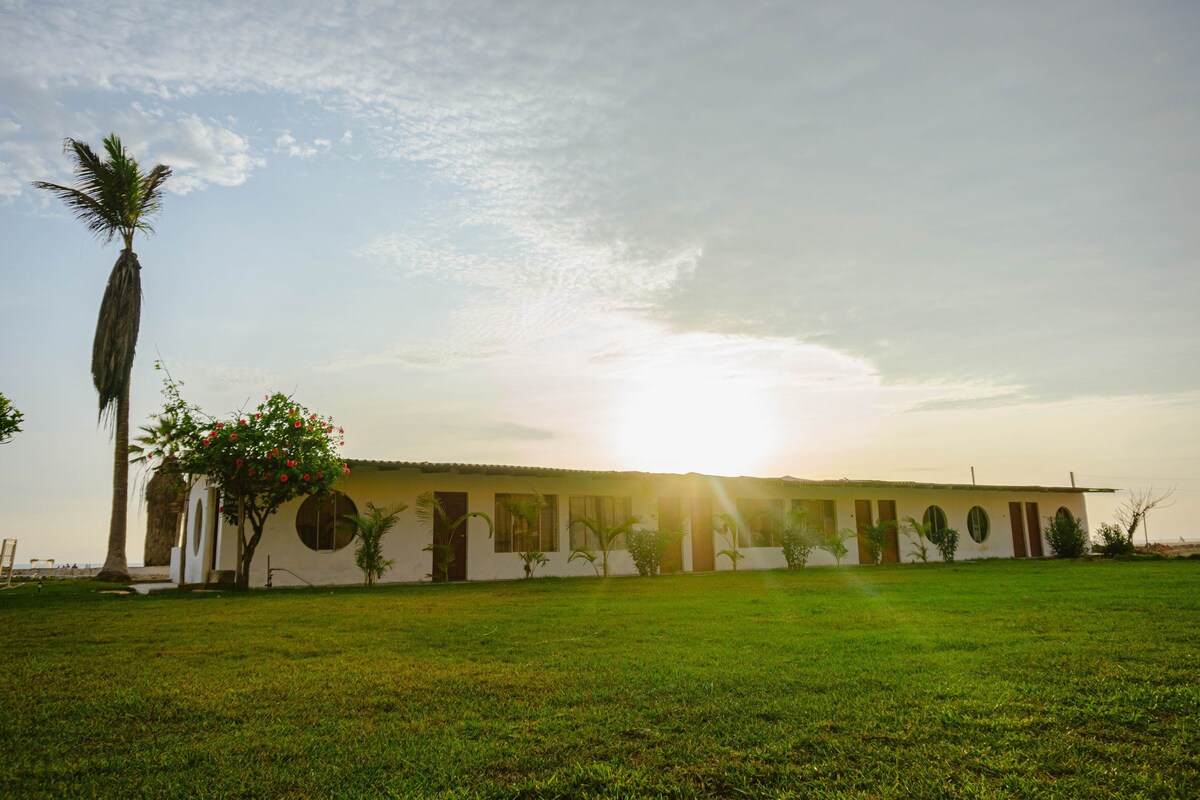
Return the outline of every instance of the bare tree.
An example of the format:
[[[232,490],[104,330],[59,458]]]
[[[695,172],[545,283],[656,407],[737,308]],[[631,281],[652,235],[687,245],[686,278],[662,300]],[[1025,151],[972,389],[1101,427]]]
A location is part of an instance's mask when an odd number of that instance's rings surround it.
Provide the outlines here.
[[[1132,544],[1135,533],[1139,526],[1144,526],[1147,513],[1156,508],[1164,508],[1174,504],[1165,502],[1172,497],[1175,490],[1174,486],[1162,492],[1156,492],[1152,486],[1145,490],[1130,490],[1130,498],[1115,509],[1115,517],[1125,532],[1129,543]],[[1148,545],[1148,532],[1146,536]]]

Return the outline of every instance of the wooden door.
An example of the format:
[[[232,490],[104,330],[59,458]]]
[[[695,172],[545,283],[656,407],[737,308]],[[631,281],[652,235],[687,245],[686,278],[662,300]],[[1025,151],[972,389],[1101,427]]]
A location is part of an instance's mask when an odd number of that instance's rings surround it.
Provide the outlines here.
[[[682,505],[681,498],[676,497],[658,498],[658,529],[663,532],[678,531],[682,523]],[[663,552],[660,562],[660,572],[665,573],[681,572],[683,568],[682,549],[682,538],[674,538]]]
[[[435,548],[433,555],[432,573],[438,581],[443,572],[441,553],[447,551],[450,555],[448,575],[450,581],[465,581],[467,577],[467,520],[462,519],[467,512],[467,492],[435,492],[435,496],[445,512],[445,516],[435,515],[434,540],[438,545],[449,544],[449,550],[445,551]],[[459,520],[459,524],[452,529],[448,525]]]
[[[880,500],[878,504],[879,516],[879,521],[889,521],[890,523],[885,540],[882,557],[882,563],[899,563],[900,559],[898,537],[898,521],[895,500]]]
[[[1043,551],[1039,517],[1038,510],[1038,503],[1025,503],[1026,521],[1026,526],[1028,537],[1030,557],[1043,557]]]
[[[694,498],[691,502],[690,531],[691,535],[692,563],[692,571],[697,573],[715,570],[714,556],[711,500],[707,498]]]
[[[866,530],[873,522],[871,514],[871,504],[869,500],[855,500],[855,514],[857,534],[858,564],[871,564],[870,547],[867,537]]]
[[[1009,514],[1011,526],[1014,556],[1020,558],[1027,557],[1027,551],[1025,541],[1025,534],[1023,521],[1022,506],[1020,502],[1009,502]]]

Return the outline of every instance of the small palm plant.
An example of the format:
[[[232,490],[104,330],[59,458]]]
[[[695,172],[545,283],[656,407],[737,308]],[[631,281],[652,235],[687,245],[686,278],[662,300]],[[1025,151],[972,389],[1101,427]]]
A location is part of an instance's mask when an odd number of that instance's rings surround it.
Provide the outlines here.
[[[739,549],[739,542],[743,534],[740,529],[740,523],[736,516],[726,513],[721,513],[714,516],[713,523],[713,530],[724,539],[728,547],[719,551],[717,555],[724,555],[730,559],[733,571],[737,571],[738,563],[744,556]]]
[[[147,566],[169,565],[171,549],[177,544],[193,476],[185,476],[179,468],[178,454],[181,450],[184,428],[177,415],[171,412],[152,415],[152,424],[140,426],[140,434],[129,443],[130,464],[141,466],[148,472],[144,489],[147,517],[147,524],[143,563]]]
[[[881,564],[884,549],[888,534],[897,523],[893,520],[880,520],[865,527],[863,532],[867,541],[871,563],[877,565]]]
[[[592,566],[597,576],[600,576],[600,567],[597,563],[597,555],[594,550],[585,545],[579,548],[573,549],[568,558],[568,564],[578,559],[586,561]]]
[[[460,526],[471,517],[481,518],[487,523],[489,539],[494,535],[494,525],[490,516],[483,512],[468,512],[451,521],[447,512],[434,492],[427,491],[418,496],[416,512],[418,520],[430,526],[433,540],[422,549],[426,552],[431,552],[434,556],[434,571],[426,576],[437,582],[450,582],[450,567],[454,559],[454,539]],[[439,541],[438,533],[439,527],[446,532],[444,539]]]
[[[501,501],[501,505],[514,519],[513,541],[526,546],[517,552],[522,561],[525,577],[530,579],[536,569],[549,563],[549,559],[537,548],[542,514],[548,503],[544,495],[536,493],[531,497],[510,496]]]
[[[905,535],[914,548],[908,555],[913,559],[914,563],[918,560],[923,563],[928,563],[929,551],[928,545],[930,541],[931,524],[918,521],[910,516],[903,519],[906,527]]]
[[[609,522],[601,518],[581,517],[574,521],[583,526],[596,541],[601,561],[601,569],[597,572],[605,577],[609,576],[609,555],[617,539],[621,536],[631,533],[640,522],[640,517],[633,515],[622,521]],[[595,553],[586,544],[585,547],[575,549],[568,560],[569,562],[578,557],[589,561],[595,566]]]
[[[355,563],[363,572],[366,585],[373,586],[382,575],[395,564],[395,559],[384,559],[382,553],[382,538],[395,524],[397,516],[408,507],[402,502],[390,507],[377,507],[370,501],[367,505],[367,515],[349,514],[344,517],[354,525],[359,544],[355,551]]]
[[[843,528],[835,532],[832,532],[825,536],[824,540],[817,546],[829,553],[834,557],[837,565],[841,566],[843,558],[849,553],[849,549],[846,544],[848,540],[856,538],[856,532],[848,528]]]

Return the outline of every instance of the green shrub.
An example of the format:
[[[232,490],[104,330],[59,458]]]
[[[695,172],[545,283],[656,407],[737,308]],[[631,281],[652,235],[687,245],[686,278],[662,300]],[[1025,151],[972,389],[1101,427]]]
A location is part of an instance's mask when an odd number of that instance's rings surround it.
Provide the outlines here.
[[[628,550],[641,576],[653,576],[659,574],[663,554],[684,536],[682,527],[666,529],[634,531],[627,535],[626,540]]]
[[[782,534],[781,544],[788,569],[800,569],[805,567],[812,551],[815,547],[815,542],[807,531],[802,527],[785,527]]]
[[[957,530],[949,527],[944,528],[940,530],[935,530],[931,528],[928,537],[931,542],[935,545],[943,561],[948,562],[953,562],[959,541],[959,534]]]
[[[1054,557],[1061,558],[1076,558],[1089,554],[1091,547],[1089,534],[1083,527],[1080,519],[1069,514],[1064,515],[1047,518],[1047,526],[1045,532],[1045,536]]]
[[[1110,523],[1102,523],[1098,528],[1097,533],[1098,541],[1095,547],[1096,551],[1108,556],[1128,555],[1134,552],[1134,547],[1120,527]]]
[[[628,551],[633,560],[640,576],[653,576],[659,573],[662,551],[657,530],[639,530],[627,534],[626,543]]]

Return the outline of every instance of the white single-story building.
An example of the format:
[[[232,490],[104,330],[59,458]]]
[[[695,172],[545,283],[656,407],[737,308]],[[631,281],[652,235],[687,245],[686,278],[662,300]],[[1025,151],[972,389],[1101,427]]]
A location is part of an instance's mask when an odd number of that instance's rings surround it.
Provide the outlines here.
[[[753,522],[771,513],[804,507],[810,521],[829,532],[845,528],[861,533],[842,563],[861,563],[869,557],[861,531],[875,521],[913,519],[960,531],[957,559],[1036,557],[1049,553],[1042,534],[1048,518],[1068,512],[1087,524],[1085,493],[1112,490],[1065,487],[973,485],[861,480],[814,480],[581,470],[468,464],[351,460],[351,472],[333,498],[301,498],[286,505],[269,519],[254,557],[248,583],[257,586],[272,586],[358,584],[364,579],[354,560],[353,528],[340,519],[345,513],[365,513],[368,506],[408,505],[383,541],[383,557],[396,561],[381,582],[425,582],[434,571],[433,554],[426,549],[435,534],[415,513],[417,496],[433,491],[451,519],[481,511],[495,521],[495,534],[489,538],[486,521],[473,516],[456,529],[450,580],[514,579],[524,576],[520,550],[540,549],[549,561],[535,574],[551,576],[593,576],[595,568],[584,559],[568,560],[573,550],[590,543],[578,517],[618,520],[636,514],[646,528],[682,527],[686,534],[663,558],[663,571],[701,572],[732,569],[729,558],[719,553],[731,546],[714,529],[714,516],[727,513],[747,522],[738,569],[769,569],[787,566],[777,532]],[[177,584],[198,585],[229,578],[237,563],[237,530],[218,516],[220,497],[201,479],[190,492],[183,544],[172,553],[172,578]],[[547,498],[539,530],[524,535],[501,505],[506,498],[537,495]],[[911,547],[902,530],[892,530],[884,552],[884,561],[911,561]],[[611,574],[636,574],[632,558],[619,540],[609,559]],[[812,552],[809,565],[833,565],[833,556],[820,548]],[[939,558],[930,545],[930,560]]]

